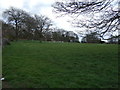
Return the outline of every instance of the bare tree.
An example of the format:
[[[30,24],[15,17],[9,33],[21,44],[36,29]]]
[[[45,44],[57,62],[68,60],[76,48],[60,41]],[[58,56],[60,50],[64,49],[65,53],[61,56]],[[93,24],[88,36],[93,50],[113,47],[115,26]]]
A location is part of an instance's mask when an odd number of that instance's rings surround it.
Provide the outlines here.
[[[42,16],[35,15],[35,17],[34,17],[36,21],[37,28],[36,29],[37,31],[35,32],[39,33],[39,37],[42,38],[44,37],[44,35],[46,32],[47,31],[51,28],[49,27],[52,26],[52,22],[48,17],[41,15]]]
[[[104,37],[105,35],[109,35],[109,36],[115,32],[117,32],[120,28],[120,7],[119,9],[120,2],[117,0],[61,0],[63,1],[55,2],[52,6],[54,7],[54,11],[57,13],[62,13],[60,14],[64,15],[68,14],[71,15],[76,18],[78,19],[76,19],[72,22],[75,26],[80,27],[86,28],[88,30],[96,30],[97,34],[98,32],[102,38],[105,39]],[[79,19],[79,15],[80,17],[82,14],[84,18]],[[84,19],[86,20],[83,20]]]
[[[35,15],[35,19],[37,23],[37,29],[41,31],[41,32],[45,30],[48,30],[51,25],[52,27],[52,22],[48,17],[41,15],[42,16]]]
[[[15,27],[16,41],[18,38],[19,32],[21,24],[21,20],[25,14],[23,13],[27,13],[26,12],[20,9],[19,9],[12,7],[11,8],[4,11],[3,14],[4,17],[7,18],[7,22],[13,25]]]
[[[37,23],[34,17],[33,17],[28,13],[24,13],[23,19],[22,17],[21,20],[21,24],[22,22],[21,26],[22,32],[21,30],[22,33],[25,32],[25,35],[27,39],[33,39],[33,34],[37,27]]]
[[[36,15],[34,17],[30,15],[32,14],[26,12],[26,11],[12,7],[8,9],[6,9],[3,13],[3,15],[6,21],[5,22],[12,25],[15,28],[13,29],[15,32],[15,37],[17,41],[19,38],[24,39],[32,39],[36,38],[38,41],[38,39],[41,40],[44,38],[44,33],[50,29],[50,26],[52,26],[52,22],[48,17],[41,15],[40,16]]]

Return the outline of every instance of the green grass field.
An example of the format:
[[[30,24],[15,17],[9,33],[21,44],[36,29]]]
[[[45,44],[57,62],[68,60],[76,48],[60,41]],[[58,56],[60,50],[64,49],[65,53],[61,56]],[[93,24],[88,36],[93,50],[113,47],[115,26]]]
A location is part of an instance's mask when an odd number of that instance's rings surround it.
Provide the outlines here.
[[[20,88],[117,88],[118,86],[118,45],[110,44],[90,44],[70,43],[51,43],[45,42],[41,43],[38,41],[20,41],[16,42],[12,42],[11,45],[7,46],[3,49],[3,75],[5,79],[2,84],[8,84],[3,86],[3,88],[7,87]]]

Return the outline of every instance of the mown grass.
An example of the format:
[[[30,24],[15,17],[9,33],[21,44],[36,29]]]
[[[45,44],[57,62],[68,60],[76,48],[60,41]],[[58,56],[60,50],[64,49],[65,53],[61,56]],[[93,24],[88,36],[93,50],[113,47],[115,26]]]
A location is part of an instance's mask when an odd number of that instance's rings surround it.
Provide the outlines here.
[[[41,43],[38,41],[19,41],[17,42],[12,42],[11,45],[7,46],[3,49],[3,74],[5,78],[5,80],[11,87],[18,88],[117,88],[118,86],[118,47],[117,45],[107,44],[89,44],[69,43],[51,43],[45,42]]]

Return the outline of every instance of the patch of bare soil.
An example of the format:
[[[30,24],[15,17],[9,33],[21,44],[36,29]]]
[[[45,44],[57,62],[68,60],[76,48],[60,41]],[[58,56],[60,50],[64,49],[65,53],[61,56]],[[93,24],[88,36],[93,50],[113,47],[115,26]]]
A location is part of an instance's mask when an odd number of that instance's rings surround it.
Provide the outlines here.
[[[8,83],[7,81],[2,81],[2,88],[12,88]]]

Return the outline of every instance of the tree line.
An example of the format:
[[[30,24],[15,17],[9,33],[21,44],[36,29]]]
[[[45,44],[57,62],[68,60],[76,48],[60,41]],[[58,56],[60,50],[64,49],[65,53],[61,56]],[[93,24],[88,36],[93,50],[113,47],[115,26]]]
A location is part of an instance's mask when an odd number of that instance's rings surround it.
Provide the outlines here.
[[[8,38],[10,40],[16,40],[16,41],[20,39],[31,40],[48,41],[56,41],[73,42],[79,42],[79,38],[78,37],[76,33],[75,35],[75,33],[71,31],[67,31],[62,29],[54,28],[52,27],[54,26],[52,21],[48,17],[41,15],[32,15],[29,13],[23,10],[16,8],[12,7],[10,8],[5,10],[3,13],[4,20],[0,22],[4,23],[2,25],[2,33],[4,38]]]

